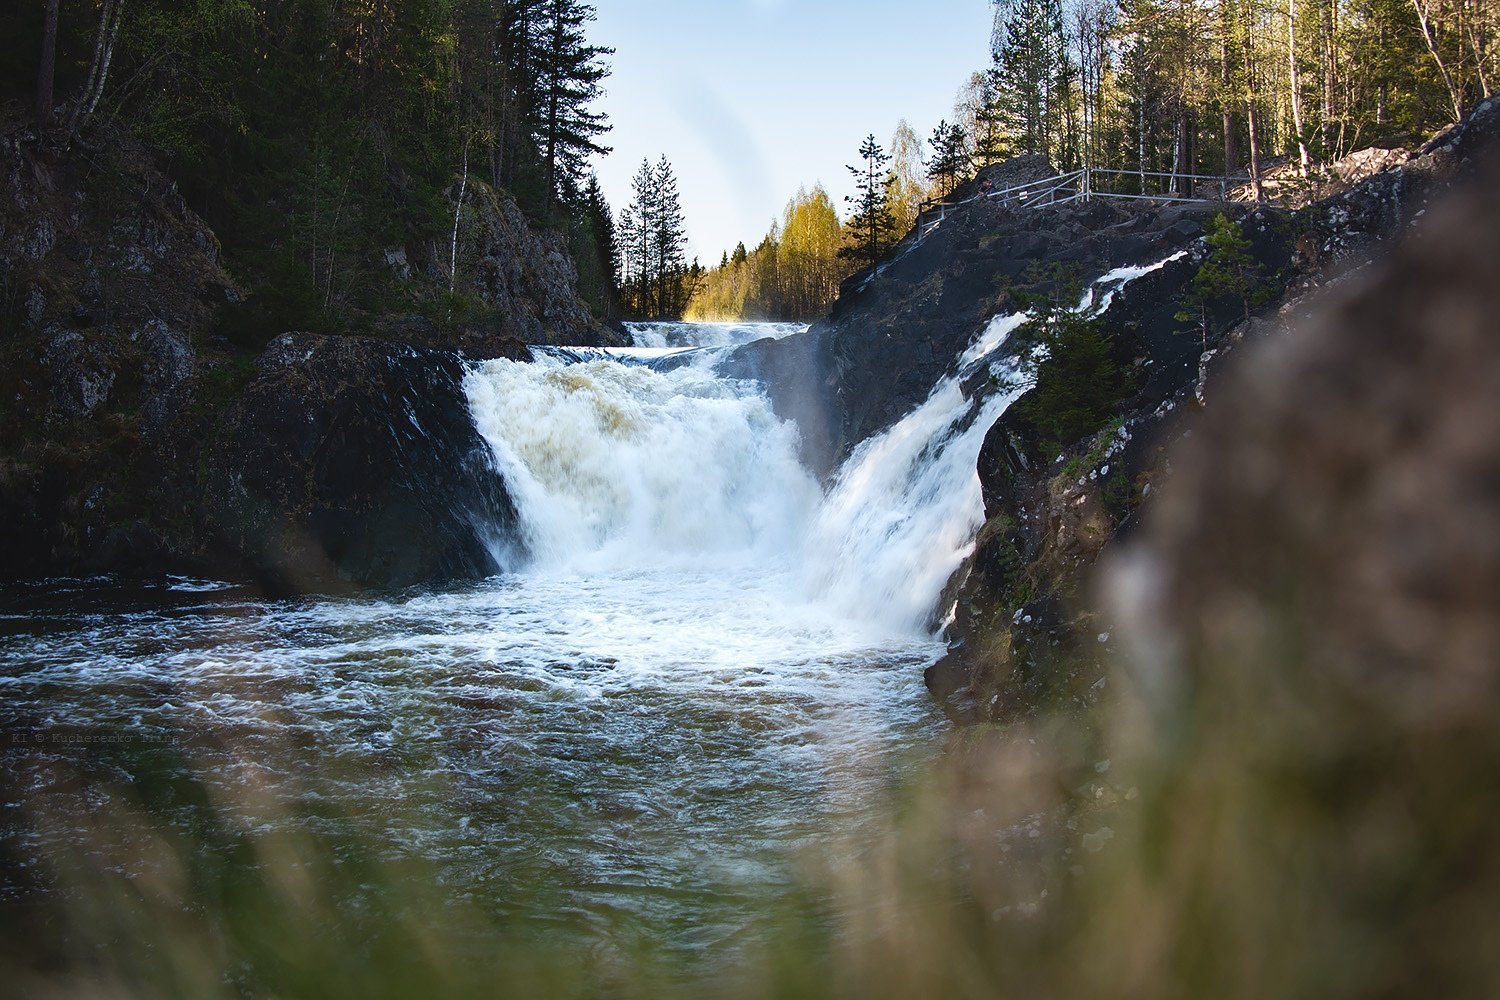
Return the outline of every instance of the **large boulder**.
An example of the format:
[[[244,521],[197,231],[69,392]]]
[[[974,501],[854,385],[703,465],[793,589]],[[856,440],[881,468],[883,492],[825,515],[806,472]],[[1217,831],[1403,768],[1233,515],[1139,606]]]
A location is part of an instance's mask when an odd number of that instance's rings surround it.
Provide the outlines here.
[[[578,274],[563,232],[532,223],[511,195],[471,176],[465,186],[464,208],[458,233],[456,291],[475,297],[488,311],[477,323],[483,333],[493,338],[559,346],[610,346],[630,343],[624,329],[596,320],[578,292]],[[386,261],[400,279],[418,279],[429,287],[447,291],[454,248],[449,241],[424,240],[387,250]],[[460,182],[456,181],[445,194],[450,204],[458,199]]]
[[[746,345],[721,364],[721,371],[763,381],[780,416],[795,420],[801,430],[805,461],[822,475],[833,471],[858,443],[898,421],[924,400],[940,378],[955,371],[958,357],[996,314],[1017,310],[1017,292],[1048,293],[1073,280],[1083,285],[1120,266],[1157,263],[1200,237],[1204,219],[1217,209],[1205,206],[1128,209],[1107,202],[1076,203],[1038,210],[1005,205],[983,198],[959,208],[921,240],[909,235],[877,272],[852,277],[827,318],[800,335]],[[1194,271],[1184,264],[1154,276],[1153,320],[1164,316],[1175,332],[1173,297]],[[1115,332],[1127,333],[1123,319]]]
[[[1127,669],[1116,672],[1124,696],[1111,718],[1114,774],[1130,774],[1142,807],[1113,844],[1115,879],[1087,898],[1130,900],[1111,914],[1091,913],[1100,969],[1192,970],[1191,995],[1491,996],[1500,977],[1493,941],[1500,863],[1494,832],[1500,816],[1493,780],[1500,747],[1500,351],[1500,171],[1493,171],[1448,203],[1434,205],[1399,252],[1343,283],[1295,333],[1248,350],[1174,457],[1176,471],[1110,577]],[[1173,983],[1144,980],[1139,995],[1171,995]],[[1203,964],[1203,955],[1234,955],[1234,961]]]
[[[206,465],[207,509],[215,535],[267,587],[285,592],[458,583],[480,579],[511,566],[515,511],[486,444],[474,426],[463,390],[464,362],[455,354],[359,338],[288,334],[275,339],[257,362],[257,375],[227,414]]]

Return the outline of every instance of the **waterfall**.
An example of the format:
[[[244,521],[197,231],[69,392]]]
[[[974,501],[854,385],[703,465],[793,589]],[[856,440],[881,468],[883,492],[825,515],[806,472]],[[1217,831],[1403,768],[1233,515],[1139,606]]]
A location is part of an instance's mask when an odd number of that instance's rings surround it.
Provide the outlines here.
[[[652,349],[701,347],[733,347],[768,338],[777,339],[805,331],[808,325],[797,323],[758,323],[736,322],[705,323],[669,322],[627,323],[636,347]]]
[[[654,369],[636,357],[539,350],[533,363],[490,360],[472,370],[464,383],[477,427],[490,444],[517,506],[522,540],[533,556],[531,572],[595,573],[682,568],[766,569],[760,584],[819,606],[843,619],[869,621],[896,632],[922,633],[949,578],[971,551],[984,514],[976,461],[988,430],[1026,387],[1015,358],[1000,350],[1029,314],[999,314],[979,332],[923,403],[895,424],[857,446],[824,493],[799,462],[797,429],[777,417],[758,383],[718,376],[713,367],[724,346],[796,332],[798,326],[638,324],[635,351],[694,351],[676,368]],[[1102,313],[1127,283],[1179,257],[1181,253],[1153,265],[1115,269],[1090,284],[1078,310]]]
[[[736,560],[772,557],[790,550],[819,493],[813,477],[798,463],[796,427],[777,418],[765,396],[752,384],[719,378],[703,364],[663,372],[604,360],[572,364],[552,356],[528,364],[493,359],[472,371],[464,383],[477,427],[491,446],[517,505],[523,540],[542,569],[619,568],[686,560]]]

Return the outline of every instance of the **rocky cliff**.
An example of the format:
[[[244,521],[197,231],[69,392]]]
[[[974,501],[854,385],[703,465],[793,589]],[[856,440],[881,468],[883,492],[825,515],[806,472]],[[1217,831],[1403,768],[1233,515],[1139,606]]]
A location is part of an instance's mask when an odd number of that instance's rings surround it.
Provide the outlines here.
[[[241,331],[248,291],[226,269],[216,237],[129,137],[103,131],[66,154],[48,147],[15,121],[0,126],[0,549],[0,574],[15,577],[98,572],[254,574],[273,586],[330,588],[471,579],[494,571],[497,544],[475,517],[502,531],[509,501],[482,485],[459,381],[461,351],[475,357],[528,356],[521,342],[608,343],[620,335],[596,322],[576,294],[576,275],[560,234],[532,227],[508,196],[471,181],[461,230],[460,273],[481,309],[464,321],[444,324],[416,315],[375,318],[356,331],[363,339],[275,339],[281,330]],[[447,249],[418,241],[389,251],[386,263],[417,299],[447,291]],[[272,343],[259,362],[243,345]],[[450,460],[458,481],[434,464]],[[401,402],[390,415],[381,393]],[[341,509],[333,491],[350,490]]]
[[[360,338],[287,334],[276,339],[256,362],[257,376],[229,407],[207,451],[202,474],[206,521],[217,548],[240,556],[248,573],[276,592],[324,592],[373,583],[388,587],[465,582],[490,575],[514,563],[509,540],[516,515],[487,445],[473,426],[462,387],[464,364],[459,355]],[[520,348],[516,359],[529,360],[529,353]]]

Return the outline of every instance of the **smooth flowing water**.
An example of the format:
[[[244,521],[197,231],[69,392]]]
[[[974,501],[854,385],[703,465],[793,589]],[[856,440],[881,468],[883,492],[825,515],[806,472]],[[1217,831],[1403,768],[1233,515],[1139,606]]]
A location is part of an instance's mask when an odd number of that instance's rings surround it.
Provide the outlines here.
[[[98,857],[129,878],[151,864],[110,788],[129,789],[146,761],[167,761],[200,785],[222,819],[251,834],[293,830],[318,838],[348,831],[388,861],[419,857],[447,892],[498,912],[608,940],[640,935],[695,950],[743,935],[759,902],[793,884],[804,852],[817,844],[854,852],[887,812],[891,788],[935,752],[941,723],[922,685],[922,669],[943,650],[929,623],[942,585],[967,550],[981,516],[975,460],[984,432],[1010,398],[968,401],[949,378],[907,419],[861,447],[826,493],[798,461],[796,429],[776,417],[759,386],[716,375],[717,348],[653,369],[652,356],[693,346],[692,326],[638,327],[639,352],[541,352],[531,365],[499,360],[474,366],[465,384],[472,413],[516,498],[528,568],[457,592],[271,601],[214,581],[57,581],[9,590],[0,623],[0,720],[10,738],[1,750],[10,773],[3,851],[19,859],[0,890],[15,895],[59,855]],[[697,328],[710,348],[795,332],[790,326]],[[995,337],[962,360],[972,366],[1004,339]]]

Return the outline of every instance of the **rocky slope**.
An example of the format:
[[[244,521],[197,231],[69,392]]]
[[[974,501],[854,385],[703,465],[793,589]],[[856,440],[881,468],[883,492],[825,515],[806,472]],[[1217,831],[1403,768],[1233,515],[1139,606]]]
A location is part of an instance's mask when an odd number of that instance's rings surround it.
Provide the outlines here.
[[[979,462],[987,520],[971,560],[955,580],[949,654],[927,672],[928,685],[950,714],[959,719],[1008,719],[1045,705],[1086,705],[1103,689],[1113,648],[1111,624],[1093,612],[1085,589],[1091,567],[1117,538],[1126,537],[1170,471],[1170,447],[1197,427],[1200,411],[1212,408],[1223,372],[1233,369],[1241,344],[1283,340],[1286,330],[1298,329],[1325,286],[1351,280],[1398,240],[1452,184],[1463,182],[1500,137],[1500,106],[1494,99],[1478,107],[1465,122],[1429,143],[1416,156],[1289,217],[1267,231],[1287,241],[1256,240],[1254,254],[1267,269],[1287,261],[1281,298],[1252,319],[1200,344],[1176,332],[1166,313],[1183,282],[1166,269],[1129,288],[1109,324],[1130,332],[1152,377],[1104,429],[1056,455],[1045,453],[1020,407],[1013,407],[988,434]],[[1204,254],[1201,245],[1184,267],[1188,276]]]
[[[764,381],[779,414],[798,422],[808,463],[823,475],[833,470],[857,443],[895,422],[922,401],[972,339],[995,315],[1020,310],[1020,296],[1052,292],[1072,282],[1085,283],[1117,267],[1156,263],[1189,246],[1203,234],[1205,221],[1217,210],[1206,206],[1127,207],[1097,200],[1034,211],[981,199],[952,214],[920,242],[910,235],[874,275],[866,271],[850,278],[829,317],[802,335],[748,345],[720,370]],[[1185,262],[1163,269],[1152,296],[1137,296],[1138,309],[1115,326],[1120,334],[1140,327],[1150,333],[1166,328],[1176,307],[1169,297],[1192,277],[1193,269]],[[1016,162],[1020,180],[1036,175],[1035,157]],[[1274,241],[1288,257],[1287,239],[1267,240],[1266,256],[1275,257]],[[1017,179],[998,172],[997,186]],[[1273,220],[1267,215],[1259,225],[1268,231]]]
[[[18,122],[0,126],[0,547],[0,576],[24,577],[93,572],[255,574],[275,587],[389,586],[481,576],[494,570],[494,544],[465,512],[468,504],[503,527],[509,504],[477,484],[470,427],[458,383],[458,349],[474,357],[525,356],[521,341],[608,343],[620,336],[595,322],[575,292],[576,276],[560,235],[531,227],[510,198],[471,181],[459,253],[471,298],[485,305],[476,321],[444,326],[416,315],[376,319],[361,340],[275,340],[257,363],[228,316],[248,294],[227,271],[214,235],[128,136],[102,133],[65,155],[43,145]],[[430,241],[389,251],[386,262],[418,295],[447,289],[447,254]],[[391,422],[381,392],[403,400],[419,431]],[[463,471],[454,483],[433,462],[451,460]],[[333,490],[349,489],[348,507],[338,510]],[[263,344],[283,331],[264,329],[250,339]]]

